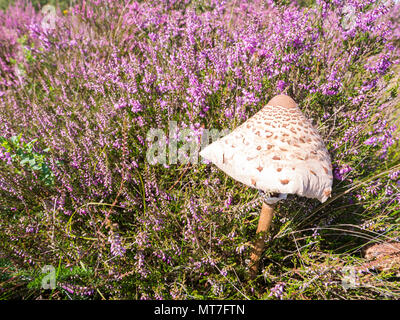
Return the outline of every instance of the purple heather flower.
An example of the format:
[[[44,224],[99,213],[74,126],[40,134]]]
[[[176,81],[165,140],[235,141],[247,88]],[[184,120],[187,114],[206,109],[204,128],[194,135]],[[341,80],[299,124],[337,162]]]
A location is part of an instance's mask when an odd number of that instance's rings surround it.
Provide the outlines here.
[[[283,292],[285,285],[285,283],[277,283],[270,291],[269,297],[270,296],[274,296],[279,299],[282,299],[283,297]]]
[[[335,179],[339,180],[341,181],[345,179],[346,174],[353,170],[349,165],[344,165],[339,168],[335,168],[334,171],[334,175]]]
[[[287,85],[285,81],[281,80],[278,81],[276,86],[278,91],[281,92],[285,89]]]
[[[391,180],[397,180],[400,176],[400,170],[396,170],[398,171],[394,171],[390,173],[388,174],[390,175],[388,175]],[[400,180],[397,182],[400,183]]]
[[[119,234],[114,232],[109,236],[108,241],[111,245],[111,252],[113,256],[123,256],[125,253],[126,249],[122,246],[121,242],[121,238]]]

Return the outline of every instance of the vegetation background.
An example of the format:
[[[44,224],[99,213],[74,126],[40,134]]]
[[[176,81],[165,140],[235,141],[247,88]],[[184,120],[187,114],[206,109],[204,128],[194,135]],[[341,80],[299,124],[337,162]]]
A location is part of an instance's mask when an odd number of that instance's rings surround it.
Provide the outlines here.
[[[5,299],[396,299],[400,296],[398,253],[377,251],[374,258],[364,253],[370,245],[388,243],[398,249],[400,216],[399,85],[400,6],[391,1],[216,1],[212,0],[182,1],[136,1],[86,0],[71,4],[67,1],[11,1],[0,0],[0,31],[0,298]],[[319,130],[332,157],[335,177],[332,198],[325,203],[293,196],[279,204],[261,264],[260,276],[253,281],[248,280],[247,262],[257,223],[261,200],[257,192],[234,181],[212,166],[203,164],[150,165],[146,160],[146,152],[153,142],[145,139],[151,127],[168,131],[168,121],[178,121],[177,138],[183,128],[192,129],[194,141],[200,141],[204,128],[232,129],[259,110],[272,96],[282,92],[291,95]],[[53,266],[58,286],[50,291],[42,288],[44,266]],[[46,3],[57,6],[56,16],[40,10]]]

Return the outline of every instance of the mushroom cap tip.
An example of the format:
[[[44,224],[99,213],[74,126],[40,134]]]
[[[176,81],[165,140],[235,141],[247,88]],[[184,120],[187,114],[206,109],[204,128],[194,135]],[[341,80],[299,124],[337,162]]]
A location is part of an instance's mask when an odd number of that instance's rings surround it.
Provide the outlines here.
[[[290,108],[294,108],[297,107],[297,103],[289,96],[284,94],[280,94],[275,96],[267,103],[267,105],[274,106],[281,106]]]

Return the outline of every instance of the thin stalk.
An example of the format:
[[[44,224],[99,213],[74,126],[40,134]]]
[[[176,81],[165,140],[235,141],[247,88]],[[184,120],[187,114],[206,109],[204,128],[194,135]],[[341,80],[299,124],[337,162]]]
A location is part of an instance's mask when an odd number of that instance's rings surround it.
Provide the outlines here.
[[[264,248],[266,234],[269,229],[271,225],[274,214],[274,205],[270,205],[263,202],[257,229],[256,233],[256,237],[250,259],[250,275],[251,279],[255,278],[257,274],[259,266],[259,261]]]

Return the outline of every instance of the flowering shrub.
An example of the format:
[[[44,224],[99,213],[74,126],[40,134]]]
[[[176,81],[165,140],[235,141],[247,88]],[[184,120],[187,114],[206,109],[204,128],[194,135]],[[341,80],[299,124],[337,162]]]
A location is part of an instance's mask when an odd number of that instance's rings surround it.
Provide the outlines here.
[[[294,290],[305,277],[314,277],[316,260],[309,260],[319,252],[321,257],[330,251],[341,259],[340,248],[354,253],[371,239],[399,241],[398,217],[400,196],[399,130],[389,113],[398,108],[399,21],[393,13],[400,9],[390,2],[362,1],[317,1],[314,5],[280,4],[270,1],[132,1],[90,0],[50,17],[22,2],[11,5],[0,16],[0,120],[0,254],[5,264],[11,263],[13,274],[23,274],[31,290],[38,290],[38,274],[28,271],[48,264],[71,272],[51,294],[59,298],[81,298],[92,297],[150,299],[221,298],[321,298],[320,290]],[[291,95],[319,129],[332,156],[335,176],[333,198],[325,204],[293,197],[278,206],[278,215],[265,256],[264,281],[248,282],[246,265],[260,202],[257,191],[245,188],[212,167],[201,163],[151,164],[146,160],[146,152],[153,142],[146,138],[152,128],[163,130],[168,144],[168,124],[175,120],[177,137],[187,128],[200,141],[205,128],[232,129],[262,108],[271,97],[281,92]],[[340,297],[340,276],[326,267],[320,282],[331,290],[324,291],[324,297]],[[28,160],[13,160],[10,144],[14,136],[29,151],[20,151]],[[287,271],[296,269],[300,262],[306,266],[303,277],[287,277]],[[365,289],[364,294],[376,295],[379,290]],[[10,282],[2,290],[8,294]],[[343,265],[332,263],[333,269]]]

